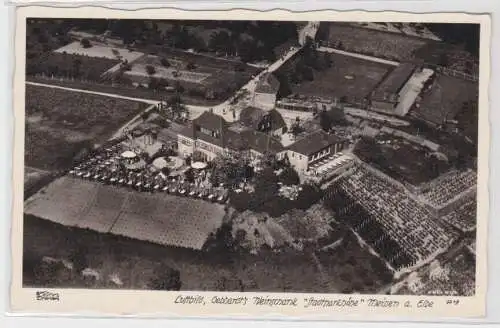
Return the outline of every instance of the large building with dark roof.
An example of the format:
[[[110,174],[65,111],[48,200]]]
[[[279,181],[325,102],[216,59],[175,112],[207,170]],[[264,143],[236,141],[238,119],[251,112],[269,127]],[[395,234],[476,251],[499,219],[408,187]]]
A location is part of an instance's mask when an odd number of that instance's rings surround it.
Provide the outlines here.
[[[286,123],[281,114],[277,110],[273,109],[269,111],[254,107],[247,107],[240,112],[240,120],[241,124],[254,130],[260,132],[269,133],[275,136],[279,136],[283,134],[286,130]]]
[[[178,139],[178,147],[179,153],[185,157],[191,156],[196,153],[201,158],[206,161],[210,161],[219,155],[247,151],[255,157],[268,152],[277,154],[285,150],[279,140],[269,134],[244,127],[240,129],[233,129],[223,117],[209,112],[205,112],[200,116],[193,120],[191,124],[179,132]]]

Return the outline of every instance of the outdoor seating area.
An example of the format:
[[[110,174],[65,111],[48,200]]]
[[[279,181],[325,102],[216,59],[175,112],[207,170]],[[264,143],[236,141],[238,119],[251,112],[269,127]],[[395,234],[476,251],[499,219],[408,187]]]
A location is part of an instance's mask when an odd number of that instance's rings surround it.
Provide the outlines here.
[[[175,171],[173,170],[165,174],[162,168],[168,167],[169,163],[164,157],[160,157],[154,160],[151,165],[146,165],[139,155],[130,150],[127,150],[123,144],[116,144],[116,145],[103,149],[99,151],[84,162],[70,170],[69,174],[73,176],[106,184],[111,185],[129,188],[141,192],[162,192],[182,196],[186,196],[218,203],[225,203],[228,198],[228,191],[222,186],[212,186],[208,181],[207,174],[201,169],[194,169],[184,166]],[[192,170],[193,176],[192,182],[188,182],[185,174],[187,170]],[[173,160],[174,164],[177,164],[178,160]]]
[[[408,254],[412,254],[410,262],[402,267],[412,267],[446,250],[453,241],[455,234],[450,230],[446,229],[437,222],[432,214],[416,200],[409,195],[405,189],[392,183],[389,179],[385,180],[380,176],[374,174],[360,165],[355,167],[351,175],[341,177],[338,181],[338,185],[351,199],[355,199],[371,216],[375,220],[380,223],[385,233],[401,247]],[[395,254],[380,254],[385,258],[390,258]],[[389,252],[395,251],[388,248]]]
[[[319,182],[326,180],[338,173],[341,169],[343,170],[349,167],[354,163],[354,159],[350,156],[341,152],[339,152],[328,157],[310,166],[308,171],[305,172],[305,177],[307,179]]]

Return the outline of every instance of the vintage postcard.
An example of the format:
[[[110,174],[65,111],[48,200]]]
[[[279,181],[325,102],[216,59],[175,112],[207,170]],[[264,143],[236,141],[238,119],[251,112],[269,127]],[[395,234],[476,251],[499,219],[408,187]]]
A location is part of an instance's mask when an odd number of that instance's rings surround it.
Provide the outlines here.
[[[343,12],[233,11],[186,11],[167,9],[126,11],[87,7],[71,8],[27,7],[17,9],[14,89],[15,133],[12,241],[13,264],[11,306],[15,313],[137,314],[146,316],[317,319],[344,319],[484,317],[487,285],[488,159],[489,140],[488,104],[490,21],[488,15]]]

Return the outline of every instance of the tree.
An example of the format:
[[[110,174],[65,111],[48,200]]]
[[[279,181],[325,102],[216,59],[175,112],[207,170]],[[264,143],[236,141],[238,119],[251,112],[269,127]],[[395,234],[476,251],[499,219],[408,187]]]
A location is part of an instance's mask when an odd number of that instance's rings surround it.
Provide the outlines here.
[[[156,72],[155,67],[152,65],[146,65],[145,69],[148,75],[154,75]]]
[[[161,169],[161,173],[166,176],[169,176],[170,172],[170,169],[167,167],[165,167]]]
[[[211,34],[209,42],[209,47],[211,50],[226,53],[231,55],[234,50],[233,44],[229,33],[226,31],[222,30],[222,31],[215,32]]]
[[[188,113],[188,111],[186,107],[183,103],[181,98],[179,94],[175,94],[168,98],[167,103],[168,107],[169,106],[174,117],[174,119],[177,119]]]
[[[256,176],[255,187],[255,192],[254,194],[262,200],[265,201],[277,195],[279,189],[277,184],[278,182],[278,177],[274,173],[273,169],[270,167],[266,167]]]
[[[190,182],[188,183],[193,183],[195,179],[194,173],[192,169],[191,168],[185,171],[187,172],[184,173],[186,181]]]
[[[213,164],[210,179],[213,184],[218,184],[222,183],[234,186],[253,175],[253,170],[248,168],[249,164],[249,159],[245,156],[219,156],[212,162]]]
[[[158,88],[165,88],[169,86],[169,85],[168,81],[164,78],[159,78],[158,81]]]
[[[302,191],[299,193],[295,202],[295,207],[299,209],[306,210],[316,203],[322,198],[322,193],[318,186],[308,184],[304,184],[302,187]]]
[[[332,125],[344,125],[344,126],[349,124],[345,116],[344,110],[341,108],[335,108],[327,112],[330,119],[332,123]]]
[[[308,66],[305,66],[302,71],[302,75],[305,80],[309,81],[313,81],[314,79],[314,73],[312,68]]]
[[[154,76],[150,76],[148,85],[149,89],[154,90],[156,90],[155,91],[159,89],[159,81]]]
[[[185,89],[180,82],[176,81],[175,85],[175,89],[177,91],[175,92],[182,93],[186,90]]]
[[[277,94],[277,99],[281,99],[286,97],[290,95],[292,93],[292,89],[290,85],[290,78],[287,73],[279,73],[275,74],[279,82],[279,88]]]
[[[80,71],[82,63],[80,59],[78,58],[77,58],[73,60],[73,75],[74,77],[78,77],[81,73],[81,71]]]
[[[236,65],[235,66],[235,71],[240,72],[244,72],[246,69],[246,64],[244,62],[240,62]]]
[[[88,39],[84,38],[80,41],[80,42],[83,48],[88,48],[92,47],[92,45]]]
[[[180,271],[169,267],[164,264],[155,270],[155,277],[151,279],[150,283],[150,287],[155,290],[173,290],[177,291],[181,289],[182,283],[180,277]]]
[[[170,62],[165,58],[163,58],[165,57],[161,58],[160,63],[161,61],[162,66],[167,67],[167,68],[171,66]]]
[[[304,128],[297,123],[296,123],[294,124],[293,124],[290,131],[295,137],[299,135],[300,133],[304,132]]]
[[[141,118],[144,122],[145,121],[149,118],[150,114],[150,112],[146,111],[145,111],[141,113]]]
[[[326,110],[322,110],[319,115],[320,125],[323,130],[327,132],[332,128],[332,120],[329,114]]]

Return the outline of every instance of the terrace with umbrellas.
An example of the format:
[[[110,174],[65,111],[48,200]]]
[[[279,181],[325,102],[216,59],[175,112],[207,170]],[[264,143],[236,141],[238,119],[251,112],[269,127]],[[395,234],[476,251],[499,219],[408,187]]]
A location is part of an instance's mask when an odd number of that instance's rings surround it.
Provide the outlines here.
[[[94,151],[84,160],[70,170],[69,174],[75,177],[115,186],[132,189],[141,192],[159,192],[197,198],[220,203],[226,203],[228,196],[228,190],[221,185],[214,186],[210,182],[206,163],[182,158],[177,155],[174,145],[158,140],[156,131],[152,129],[145,130],[141,129],[126,132],[120,139],[112,140],[102,147]]]

